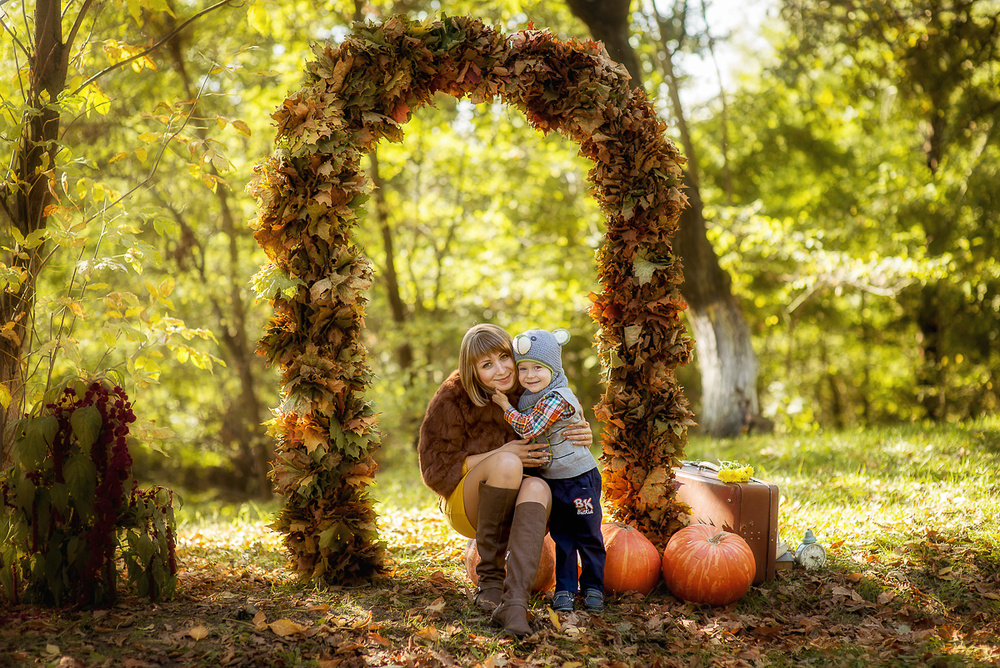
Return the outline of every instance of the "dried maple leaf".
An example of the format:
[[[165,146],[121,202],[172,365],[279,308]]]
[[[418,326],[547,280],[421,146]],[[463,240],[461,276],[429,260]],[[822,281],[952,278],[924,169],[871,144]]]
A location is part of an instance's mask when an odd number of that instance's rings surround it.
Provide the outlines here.
[[[299,635],[305,633],[309,627],[286,618],[283,618],[269,624],[268,626],[272,632],[281,637],[286,637],[294,635]]]

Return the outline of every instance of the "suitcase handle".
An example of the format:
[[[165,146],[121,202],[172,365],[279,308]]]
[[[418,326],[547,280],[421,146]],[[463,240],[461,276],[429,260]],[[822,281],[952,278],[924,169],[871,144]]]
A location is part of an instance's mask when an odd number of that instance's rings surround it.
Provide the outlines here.
[[[711,470],[715,472],[719,472],[719,466],[713,463],[701,460],[693,461],[695,460],[685,460],[680,463],[685,466],[693,466],[699,468],[703,468]]]
[[[693,466],[700,469],[707,469],[717,474],[720,469],[719,465],[702,460],[682,460],[681,463],[684,466]],[[750,477],[748,480],[763,484],[767,484],[766,482],[755,477]]]

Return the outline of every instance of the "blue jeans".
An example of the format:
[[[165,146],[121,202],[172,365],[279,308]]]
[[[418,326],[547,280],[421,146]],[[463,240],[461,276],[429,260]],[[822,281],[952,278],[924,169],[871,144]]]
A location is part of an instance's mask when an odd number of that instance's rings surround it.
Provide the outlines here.
[[[602,515],[600,496],[602,483],[599,471],[597,467],[574,478],[564,479],[547,479],[553,498],[549,525],[550,533],[556,547],[556,591],[567,591],[575,593],[579,590],[595,589],[603,593],[606,553],[601,529]],[[578,566],[578,557],[582,570]]]

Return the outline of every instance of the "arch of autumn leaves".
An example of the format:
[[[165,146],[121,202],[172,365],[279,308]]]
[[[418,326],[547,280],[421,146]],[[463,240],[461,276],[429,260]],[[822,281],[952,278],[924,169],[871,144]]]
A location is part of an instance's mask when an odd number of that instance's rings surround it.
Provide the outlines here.
[[[350,237],[371,187],[360,161],[382,138],[400,142],[409,115],[441,92],[477,103],[500,102],[520,110],[537,130],[563,132],[594,163],[588,179],[605,216],[607,233],[596,260],[601,293],[592,295],[591,314],[599,325],[598,345],[606,390],[594,413],[604,425],[602,437],[605,499],[614,518],[636,526],[661,548],[678,524],[671,472],[682,453],[692,415],[673,371],[691,358],[691,342],[680,321],[682,270],[670,242],[686,200],[680,188],[682,158],[642,91],[631,89],[625,68],[609,59],[601,43],[559,40],[546,31],[528,29],[506,35],[472,17],[446,17],[421,23],[395,18],[376,24],[358,24],[342,43],[316,45],[303,85],[273,115],[278,127],[274,155],[258,167],[251,187],[259,212],[252,225],[269,261],[254,278],[258,293],[270,301],[274,310],[257,350],[281,370],[282,400],[269,429],[276,440],[272,479],[285,504],[275,523],[300,575],[339,583],[365,580],[384,569],[384,552],[368,492],[376,467],[373,455],[379,442],[375,411],[364,395],[372,380],[361,338],[366,293],[372,282],[372,266]]]

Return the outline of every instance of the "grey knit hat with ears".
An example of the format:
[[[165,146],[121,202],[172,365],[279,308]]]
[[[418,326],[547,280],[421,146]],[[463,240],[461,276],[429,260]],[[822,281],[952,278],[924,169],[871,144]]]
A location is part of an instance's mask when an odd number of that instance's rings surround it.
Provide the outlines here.
[[[522,411],[536,403],[542,396],[559,387],[568,387],[568,381],[563,371],[561,356],[561,348],[570,338],[570,332],[562,327],[550,332],[542,329],[532,329],[513,337],[513,347],[515,363],[527,360],[539,362],[549,368],[552,373],[552,380],[541,392],[531,393],[526,391],[521,397],[518,407]]]

